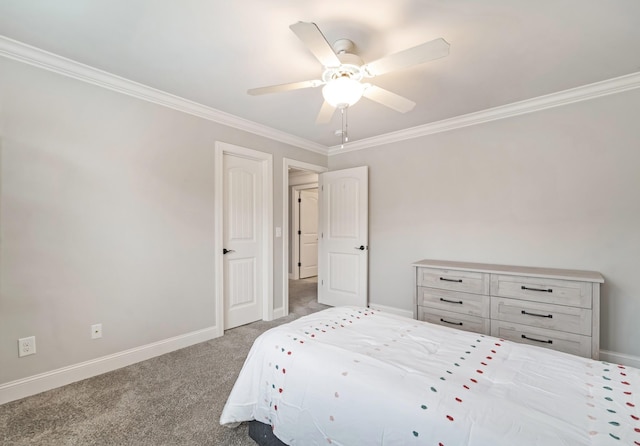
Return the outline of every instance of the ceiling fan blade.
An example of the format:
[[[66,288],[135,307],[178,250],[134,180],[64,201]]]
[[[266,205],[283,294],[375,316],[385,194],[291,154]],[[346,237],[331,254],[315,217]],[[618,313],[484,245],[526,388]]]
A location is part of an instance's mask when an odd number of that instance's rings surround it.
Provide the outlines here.
[[[277,85],[255,88],[247,90],[248,94],[253,96],[265,94],[281,92],[299,89],[317,87],[325,83],[319,80],[318,80],[311,80],[307,81],[304,81]]]
[[[405,113],[411,110],[415,107],[416,103],[404,97],[374,85],[369,85],[364,91],[363,96],[401,113]]]
[[[324,124],[329,123],[335,111],[335,107],[329,103],[325,101],[322,106],[316,120],[316,124]]]
[[[333,49],[315,23],[309,22],[297,22],[297,23],[290,25],[290,29],[302,40],[311,52],[321,63],[325,67],[339,67],[341,63]]]
[[[450,45],[443,38],[439,38],[402,51],[387,56],[367,64],[363,65],[362,69],[367,76],[371,77],[406,68],[432,60],[447,56],[449,52]]]

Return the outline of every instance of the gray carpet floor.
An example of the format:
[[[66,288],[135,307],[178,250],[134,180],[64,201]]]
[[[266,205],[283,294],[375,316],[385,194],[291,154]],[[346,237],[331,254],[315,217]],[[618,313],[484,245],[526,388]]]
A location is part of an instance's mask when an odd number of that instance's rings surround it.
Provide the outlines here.
[[[248,436],[246,423],[234,429],[220,426],[218,421],[224,405],[254,339],[268,329],[328,307],[317,303],[316,278],[290,281],[290,313],[287,317],[269,322],[260,321],[226,331],[224,336],[98,376],[0,406],[0,444],[4,446],[35,445],[256,445]]]

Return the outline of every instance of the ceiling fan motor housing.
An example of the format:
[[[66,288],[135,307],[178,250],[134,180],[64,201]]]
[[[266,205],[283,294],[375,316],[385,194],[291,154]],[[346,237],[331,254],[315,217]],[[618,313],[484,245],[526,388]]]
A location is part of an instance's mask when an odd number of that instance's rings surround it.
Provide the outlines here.
[[[334,42],[333,47],[334,50],[336,54],[345,53],[350,53],[354,51],[355,49],[355,45],[351,40],[347,39],[339,39]]]
[[[341,62],[340,67],[326,67],[323,73],[322,78],[324,82],[346,77],[354,80],[359,81],[364,77],[360,68],[362,64],[362,60],[356,55],[348,53],[342,53],[337,55]]]
[[[350,52],[355,48],[354,43],[347,39],[340,39],[334,43],[334,50],[341,64],[339,67],[325,67],[322,78],[326,85],[323,89],[323,95],[326,101],[335,107],[340,108],[345,108],[350,106],[359,100],[367,86],[359,82],[363,79],[363,74],[360,68],[363,64],[362,58]]]

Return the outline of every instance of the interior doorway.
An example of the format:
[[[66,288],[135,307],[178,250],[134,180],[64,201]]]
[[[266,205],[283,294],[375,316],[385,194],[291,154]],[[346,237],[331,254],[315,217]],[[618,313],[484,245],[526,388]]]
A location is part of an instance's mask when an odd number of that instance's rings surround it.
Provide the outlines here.
[[[318,275],[318,187],[300,190],[298,194],[298,230],[295,237],[298,247],[297,253],[298,257],[298,272],[301,279],[313,277]]]
[[[304,227],[296,229],[295,223],[297,198],[296,193],[305,190],[317,189],[318,175],[329,170],[325,167],[285,158],[283,169],[283,234],[284,238],[283,261],[283,307],[274,312],[274,317],[286,316],[289,312],[289,280],[300,280],[300,270],[298,266],[300,255],[300,241],[298,231],[303,231]],[[314,274],[303,280],[308,282],[317,283]],[[306,242],[313,238],[312,231],[308,231]],[[317,265],[317,249],[315,255],[315,265]],[[303,276],[311,271],[307,269]],[[316,204],[316,220],[318,214]],[[317,243],[317,232],[315,239]]]
[[[317,276],[318,272],[318,195],[317,174],[305,175],[315,182],[307,184],[291,186],[291,207],[290,244],[291,248],[290,269],[290,279],[297,280]],[[298,176],[296,172],[290,174],[290,184],[294,182]]]

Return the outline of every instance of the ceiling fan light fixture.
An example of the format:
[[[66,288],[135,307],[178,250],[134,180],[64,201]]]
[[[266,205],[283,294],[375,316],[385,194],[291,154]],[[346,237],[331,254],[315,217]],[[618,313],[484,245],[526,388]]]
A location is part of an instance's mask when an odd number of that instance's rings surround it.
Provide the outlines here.
[[[362,96],[400,113],[407,113],[415,107],[416,103],[404,97],[372,84],[360,82],[366,77],[368,78],[403,69],[449,55],[449,45],[444,39],[440,38],[394,53],[390,54],[366,64],[354,51],[356,47],[350,39],[339,39],[331,46],[316,24],[312,22],[296,22],[289,27],[324,67],[321,80],[313,80],[283,84],[251,89],[247,91],[251,96],[323,86],[322,90],[324,101],[316,119],[316,125],[329,124],[337,107],[342,117],[342,128],[340,132],[343,146],[348,140],[347,133],[347,114],[348,108],[358,102]]]
[[[358,81],[347,77],[339,77],[326,83],[322,90],[323,96],[326,102],[337,108],[343,108],[351,106],[358,102],[364,93],[365,85]]]

